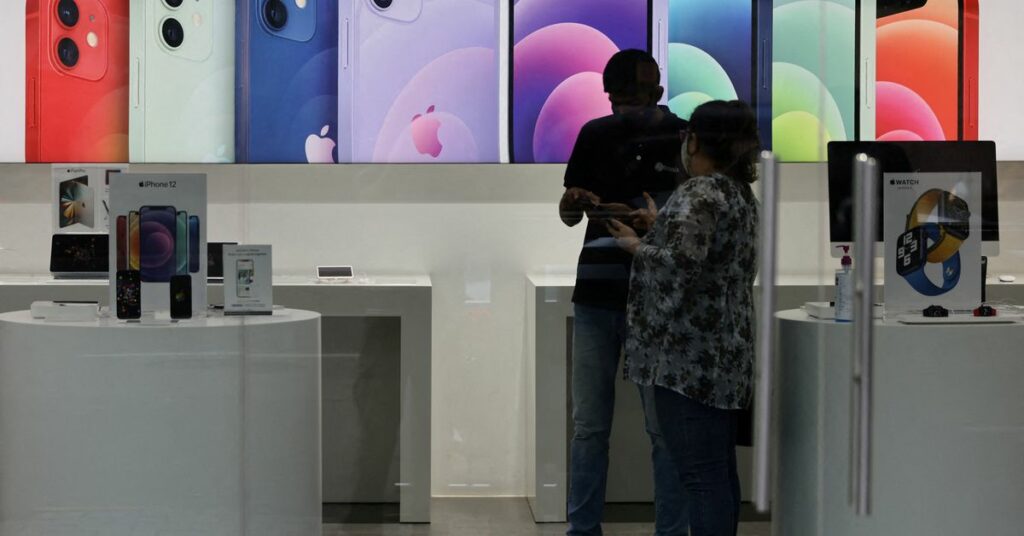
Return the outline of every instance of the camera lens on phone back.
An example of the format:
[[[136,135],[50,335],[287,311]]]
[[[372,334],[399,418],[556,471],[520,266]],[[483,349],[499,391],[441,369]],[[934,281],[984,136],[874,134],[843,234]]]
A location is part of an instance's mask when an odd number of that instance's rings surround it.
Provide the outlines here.
[[[264,16],[267,24],[274,30],[280,30],[287,24],[288,14],[285,3],[281,0],[267,0],[264,6]]]
[[[79,19],[79,10],[75,0],[60,0],[57,6],[57,14],[58,18],[63,25],[70,28],[76,25]]]
[[[166,19],[162,26],[161,31],[164,41],[170,48],[177,48],[182,45],[184,38],[184,30],[179,21],[173,18]]]
[[[79,49],[76,43],[71,38],[63,38],[58,42],[57,53],[59,61],[65,66],[69,68],[73,67],[79,62]]]

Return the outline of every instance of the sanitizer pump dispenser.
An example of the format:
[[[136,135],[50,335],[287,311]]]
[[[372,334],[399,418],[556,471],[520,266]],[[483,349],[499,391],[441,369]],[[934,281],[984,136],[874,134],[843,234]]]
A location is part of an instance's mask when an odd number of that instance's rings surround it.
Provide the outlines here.
[[[835,318],[836,322],[851,322],[853,318],[853,300],[854,284],[852,270],[852,259],[849,255],[849,250],[850,246],[846,245],[837,247],[843,249],[844,255],[841,260],[841,268],[836,270],[835,279]]]

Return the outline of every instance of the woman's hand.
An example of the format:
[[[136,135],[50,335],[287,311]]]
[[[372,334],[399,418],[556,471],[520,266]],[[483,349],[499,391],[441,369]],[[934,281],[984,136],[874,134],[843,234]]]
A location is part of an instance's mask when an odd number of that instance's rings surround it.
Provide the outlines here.
[[[647,204],[646,208],[633,211],[629,215],[632,219],[633,228],[645,231],[649,231],[653,226],[658,213],[658,209],[656,203],[648,193],[644,192],[643,195]]]
[[[616,220],[606,220],[606,226],[609,232],[616,240],[618,246],[631,254],[635,254],[641,244],[636,232],[630,227]]]

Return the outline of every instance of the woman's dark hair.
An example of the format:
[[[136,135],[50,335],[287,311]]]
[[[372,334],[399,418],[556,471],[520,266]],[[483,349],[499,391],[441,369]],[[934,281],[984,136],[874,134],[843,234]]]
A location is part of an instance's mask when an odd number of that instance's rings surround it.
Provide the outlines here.
[[[757,181],[757,162],[760,151],[760,140],[756,117],[750,107],[744,102],[738,100],[728,101],[716,100],[702,104],[695,109],[689,121],[689,132],[696,135],[698,139],[699,149],[712,159],[721,171],[735,179],[750,183]]]

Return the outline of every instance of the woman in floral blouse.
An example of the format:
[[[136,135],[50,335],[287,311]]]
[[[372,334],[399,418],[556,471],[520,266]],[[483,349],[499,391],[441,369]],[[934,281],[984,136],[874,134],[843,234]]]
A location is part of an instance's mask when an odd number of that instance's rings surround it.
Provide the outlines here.
[[[612,219],[607,225],[621,247],[634,255],[629,294],[625,371],[628,378],[643,386],[653,386],[656,415],[683,482],[691,536],[735,535],[741,496],[735,458],[736,413],[750,402],[754,355],[752,286],[756,270],[758,227],[758,205],[750,185],[755,181],[759,140],[755,117],[748,106],[740,101],[712,101],[694,110],[683,143],[682,164],[689,177],[680,185],[660,212],[652,207],[637,216],[651,227],[642,240],[627,226]]]

